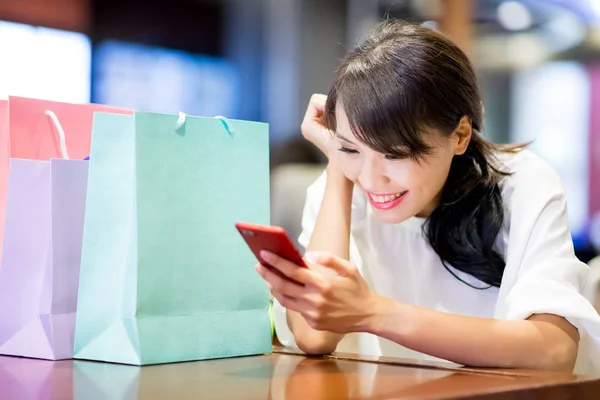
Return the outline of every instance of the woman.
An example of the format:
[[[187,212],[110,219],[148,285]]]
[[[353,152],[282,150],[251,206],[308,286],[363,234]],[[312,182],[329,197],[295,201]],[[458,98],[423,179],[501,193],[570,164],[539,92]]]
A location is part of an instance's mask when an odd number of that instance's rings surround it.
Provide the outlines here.
[[[441,34],[422,27],[397,22],[384,23],[342,61],[329,96],[313,95],[302,126],[303,134],[328,156],[329,162],[324,175],[308,190],[300,242],[308,248],[305,256],[311,268],[301,268],[270,253],[262,254],[273,269],[256,266],[280,306],[286,308],[287,320],[276,317],[277,334],[284,344],[295,344],[306,353],[321,354],[339,350],[408,358],[439,359],[474,366],[560,370],[573,371],[581,336],[600,342],[600,318],[589,302],[580,294],[589,269],[575,258],[570,234],[564,194],[559,178],[550,167],[522,147],[499,146],[481,139],[483,108],[473,68],[465,54]]]

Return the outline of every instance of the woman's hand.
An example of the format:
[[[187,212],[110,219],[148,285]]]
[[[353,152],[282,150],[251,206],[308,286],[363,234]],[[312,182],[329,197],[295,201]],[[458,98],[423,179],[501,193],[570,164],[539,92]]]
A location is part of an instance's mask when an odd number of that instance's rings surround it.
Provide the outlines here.
[[[260,255],[272,268],[266,267],[259,264],[256,269],[266,282],[271,292],[283,307],[300,313],[312,329],[344,334],[351,332],[367,332],[371,329],[372,317],[378,297],[371,291],[355,266],[343,259],[324,252],[307,253],[306,259],[309,263],[309,268],[301,267],[264,250]]]
[[[311,142],[316,146],[329,158],[331,152],[333,135],[332,133],[323,126],[322,122],[324,115],[327,96],[320,94],[313,94],[308,105],[301,127],[302,134],[304,138]]]

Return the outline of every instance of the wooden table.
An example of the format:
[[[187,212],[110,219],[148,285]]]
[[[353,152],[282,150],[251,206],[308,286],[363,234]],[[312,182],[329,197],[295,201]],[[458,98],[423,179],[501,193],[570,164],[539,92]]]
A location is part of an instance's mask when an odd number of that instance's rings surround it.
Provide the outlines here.
[[[273,399],[300,400],[337,399],[445,399],[458,398],[485,399],[600,399],[600,380],[568,374],[527,371],[514,371],[483,369],[451,368],[444,364],[420,363],[405,360],[368,358],[342,354],[317,358],[307,358],[279,348],[275,354],[262,356],[139,367],[73,360],[56,362],[0,356],[0,399],[84,399],[88,400],[123,399]]]

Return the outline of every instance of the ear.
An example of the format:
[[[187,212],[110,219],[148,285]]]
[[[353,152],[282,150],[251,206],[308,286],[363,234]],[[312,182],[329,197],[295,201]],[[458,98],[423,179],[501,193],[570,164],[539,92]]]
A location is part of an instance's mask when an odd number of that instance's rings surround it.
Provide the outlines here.
[[[465,153],[469,144],[470,140],[472,136],[472,122],[469,117],[465,115],[460,120],[458,126],[452,134],[453,144],[453,153],[456,155],[461,155]]]

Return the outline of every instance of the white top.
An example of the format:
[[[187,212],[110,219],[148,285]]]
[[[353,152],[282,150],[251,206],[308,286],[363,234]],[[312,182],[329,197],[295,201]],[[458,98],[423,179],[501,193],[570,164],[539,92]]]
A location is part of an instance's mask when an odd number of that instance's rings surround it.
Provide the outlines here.
[[[353,193],[350,247],[350,257],[373,290],[380,295],[405,303],[459,315],[510,320],[526,319],[533,314],[546,313],[563,316],[579,329],[582,339],[576,372],[600,372],[600,317],[589,301],[582,294],[590,268],[575,257],[569,226],[565,197],[560,179],[550,166],[529,151],[523,151],[515,155],[501,155],[506,168],[514,173],[504,179],[501,186],[505,214],[503,227],[498,236],[496,246],[506,261],[501,287],[484,290],[476,290],[459,281],[446,270],[422,233],[423,219],[415,217],[399,224],[389,224],[378,221],[374,216],[366,195],[359,189]],[[376,356],[384,356],[441,361],[435,358],[406,348],[382,338],[364,333],[347,335],[336,350]],[[299,242],[306,247],[312,233],[325,188],[326,178],[325,173],[308,189]],[[275,303],[274,317],[277,336],[284,345],[295,346],[293,337],[287,326],[284,308]],[[452,269],[461,279],[478,287],[488,286],[471,276]]]

